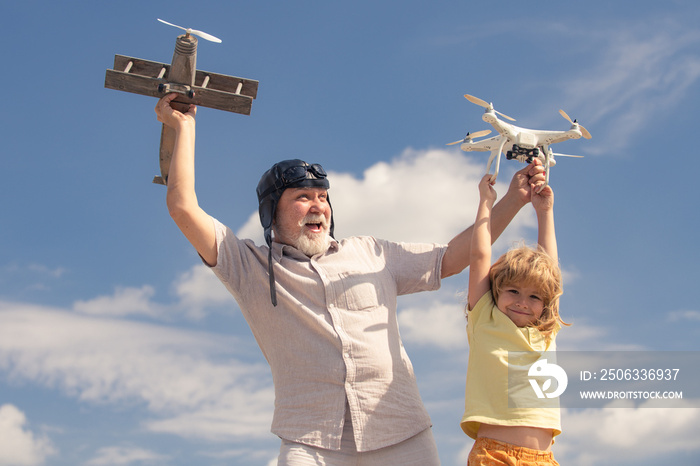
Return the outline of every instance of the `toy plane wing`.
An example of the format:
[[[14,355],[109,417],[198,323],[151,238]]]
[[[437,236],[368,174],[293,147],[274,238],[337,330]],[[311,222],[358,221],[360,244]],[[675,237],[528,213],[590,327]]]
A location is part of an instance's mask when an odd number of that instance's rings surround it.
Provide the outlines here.
[[[184,86],[192,93],[182,92],[174,101],[248,115],[251,113],[252,101],[257,97],[258,81],[242,78],[197,70],[193,86]],[[115,55],[114,68],[106,70],[105,81],[106,88],[124,91],[159,98],[163,96],[167,91],[164,85],[168,84],[166,77],[172,65],[119,55]]]

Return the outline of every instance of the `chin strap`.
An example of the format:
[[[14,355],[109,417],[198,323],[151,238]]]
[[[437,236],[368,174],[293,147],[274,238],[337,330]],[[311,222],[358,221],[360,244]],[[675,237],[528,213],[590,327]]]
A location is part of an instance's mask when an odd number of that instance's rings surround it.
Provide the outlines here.
[[[267,228],[264,233],[265,239],[269,249],[268,254],[268,270],[270,286],[270,296],[273,306],[277,306],[276,285],[274,275],[272,253],[272,235],[271,228]]]
[[[273,268],[272,252],[272,248],[270,246],[268,256],[268,267],[270,286],[270,296],[273,306],[277,306],[276,287]]]

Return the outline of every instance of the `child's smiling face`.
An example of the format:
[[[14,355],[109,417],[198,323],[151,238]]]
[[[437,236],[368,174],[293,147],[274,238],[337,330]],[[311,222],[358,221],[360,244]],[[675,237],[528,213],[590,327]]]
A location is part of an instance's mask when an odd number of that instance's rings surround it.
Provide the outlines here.
[[[505,314],[519,327],[524,327],[534,324],[541,316],[544,310],[544,304],[540,290],[530,285],[515,285],[511,284],[503,287],[498,297],[497,304],[498,309]]]

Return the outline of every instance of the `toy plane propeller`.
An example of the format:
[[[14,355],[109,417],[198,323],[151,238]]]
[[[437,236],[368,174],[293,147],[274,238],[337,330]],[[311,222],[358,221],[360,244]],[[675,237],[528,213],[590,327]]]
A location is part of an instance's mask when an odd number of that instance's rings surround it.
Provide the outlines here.
[[[215,43],[222,43],[222,40],[214,36],[199,30],[194,30],[190,28],[185,28],[168,22],[158,18],[157,20],[162,23],[178,28],[185,31],[187,35],[191,34],[195,35]]]
[[[472,95],[464,94],[467,100],[486,109],[481,119],[492,125],[499,134],[490,138],[476,141],[472,139],[490,134],[490,130],[485,130],[474,133],[468,133],[463,140],[447,144],[450,145],[461,143],[460,148],[464,151],[491,151],[487,167],[487,173],[491,173],[491,166],[495,159],[495,166],[491,180],[496,181],[500,166],[500,154],[505,154],[508,160],[517,160],[524,163],[529,163],[536,158],[540,159],[545,169],[546,183],[540,189],[549,184],[550,168],[556,164],[555,155],[567,157],[583,157],[581,156],[554,153],[549,145],[571,139],[576,139],[580,138],[591,139],[591,134],[581,125],[576,120],[572,120],[563,109],[558,112],[572,124],[568,131],[553,131],[528,129],[519,127],[498,118],[499,115],[507,120],[514,121],[514,119],[494,109],[494,105]]]

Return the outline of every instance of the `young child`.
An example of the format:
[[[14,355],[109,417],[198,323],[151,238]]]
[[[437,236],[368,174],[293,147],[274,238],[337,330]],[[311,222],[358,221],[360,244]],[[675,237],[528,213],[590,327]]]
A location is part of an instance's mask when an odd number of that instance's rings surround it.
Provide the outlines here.
[[[509,352],[533,352],[535,362],[542,352],[555,350],[555,335],[564,323],[559,316],[558,303],[562,290],[561,274],[558,263],[553,214],[553,191],[548,185],[538,193],[539,186],[531,186],[531,201],[536,212],[538,224],[538,248],[519,247],[507,252],[491,266],[491,213],[496,197],[490,175],[486,175],[479,184],[480,199],[472,237],[468,295],[468,322],[467,329],[470,348],[466,388],[465,412],[460,426],[475,442],[468,459],[468,465],[558,465],[550,449],[555,435],[561,432],[559,408],[524,407],[511,403],[515,395],[509,386]]]

